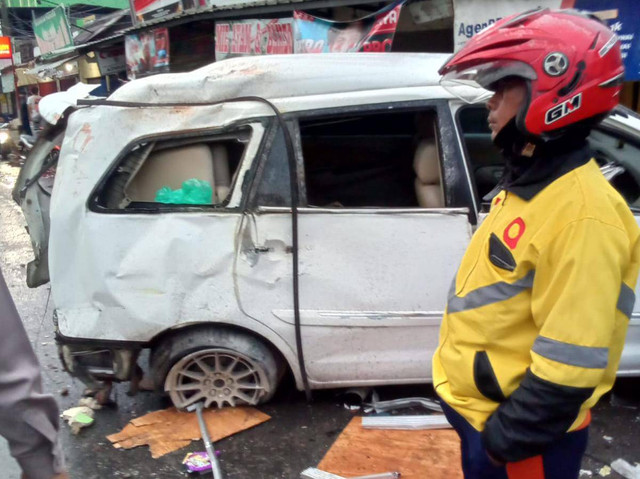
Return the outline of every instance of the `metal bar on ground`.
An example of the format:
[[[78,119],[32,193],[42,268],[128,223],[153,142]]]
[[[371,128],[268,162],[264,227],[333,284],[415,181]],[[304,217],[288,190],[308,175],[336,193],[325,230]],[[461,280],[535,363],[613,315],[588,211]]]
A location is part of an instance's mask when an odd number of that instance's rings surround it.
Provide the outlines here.
[[[362,417],[362,427],[369,429],[391,429],[414,430],[421,430],[451,428],[451,426],[444,415],[418,415],[414,416],[384,416]]]

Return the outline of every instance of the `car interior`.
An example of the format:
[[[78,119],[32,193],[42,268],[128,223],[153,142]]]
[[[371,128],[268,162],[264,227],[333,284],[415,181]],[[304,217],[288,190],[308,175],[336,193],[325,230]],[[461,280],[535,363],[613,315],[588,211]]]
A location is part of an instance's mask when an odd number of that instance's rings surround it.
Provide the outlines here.
[[[336,208],[441,208],[445,206],[435,112],[430,111],[358,115],[346,115],[300,120],[300,133],[304,163],[304,172],[308,206]]]

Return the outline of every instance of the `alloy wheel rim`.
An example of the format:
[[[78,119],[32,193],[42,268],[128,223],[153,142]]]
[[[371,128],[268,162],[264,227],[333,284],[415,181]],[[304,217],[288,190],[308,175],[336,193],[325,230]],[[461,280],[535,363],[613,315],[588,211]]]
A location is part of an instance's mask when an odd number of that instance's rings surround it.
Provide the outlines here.
[[[266,375],[263,369],[250,358],[240,353],[224,349],[212,348],[194,352],[182,358],[170,369],[165,382],[165,389],[169,394],[174,405],[179,409],[183,409],[199,401],[204,401],[204,406],[209,407],[214,405],[220,408],[225,406],[256,405],[263,396],[268,393]]]

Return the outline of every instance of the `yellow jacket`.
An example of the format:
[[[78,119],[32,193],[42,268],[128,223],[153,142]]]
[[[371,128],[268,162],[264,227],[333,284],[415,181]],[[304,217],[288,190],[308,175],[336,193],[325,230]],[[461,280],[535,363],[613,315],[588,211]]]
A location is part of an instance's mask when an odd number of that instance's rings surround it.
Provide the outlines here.
[[[492,201],[490,213],[473,236],[453,283],[441,328],[439,346],[433,358],[433,380],[437,394],[483,434],[484,444],[494,457],[507,461],[519,460],[535,455],[558,436],[583,424],[590,408],[613,386],[635,297],[634,292],[640,264],[640,230],[624,199],[610,186],[593,160],[586,163],[588,157],[577,166],[526,198],[503,189]]]

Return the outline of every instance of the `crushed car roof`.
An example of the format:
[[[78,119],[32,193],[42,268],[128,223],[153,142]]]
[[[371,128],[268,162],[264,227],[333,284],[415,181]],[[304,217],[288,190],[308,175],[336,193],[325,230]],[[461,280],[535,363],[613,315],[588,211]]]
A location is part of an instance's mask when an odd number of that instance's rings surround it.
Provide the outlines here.
[[[440,76],[437,71],[450,55],[444,54],[393,53],[341,53],[329,54],[271,55],[236,58],[216,62],[188,73],[160,74],[127,83],[111,95],[110,100],[147,103],[195,103],[214,102],[244,96],[257,96],[268,99],[273,99],[397,88],[439,86]]]

